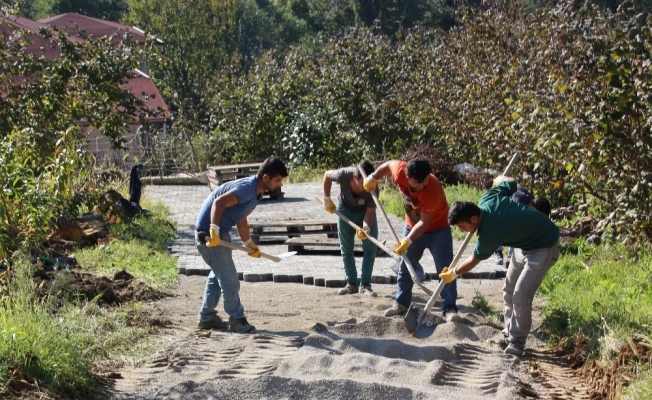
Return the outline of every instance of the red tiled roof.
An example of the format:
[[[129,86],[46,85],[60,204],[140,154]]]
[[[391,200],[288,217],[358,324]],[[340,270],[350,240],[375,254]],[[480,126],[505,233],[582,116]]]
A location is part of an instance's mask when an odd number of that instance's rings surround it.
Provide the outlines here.
[[[170,112],[155,84],[150,77],[135,68],[131,77],[121,84],[121,88],[130,90],[135,95],[139,98],[144,101],[147,108],[152,111],[152,115],[147,118],[151,123],[162,122],[170,118]],[[51,41],[44,38],[38,33],[40,28],[45,26],[45,20],[35,21],[22,17],[16,17],[12,16],[7,18],[0,17],[0,37],[11,34],[15,29],[22,29],[28,31],[29,39],[34,42],[28,47],[28,51],[34,54],[44,55],[46,59],[52,59],[60,56],[60,49]],[[68,15],[74,15],[90,20],[113,24],[117,26],[129,28],[123,25],[112,22],[86,17],[76,14],[63,14],[63,16]],[[69,34],[65,37],[72,41],[83,41],[86,39]],[[15,77],[17,85],[24,80],[22,77]],[[6,25],[1,22],[8,22],[9,26]],[[158,112],[162,113],[159,115],[153,115]],[[53,17],[48,20],[50,20],[57,17]]]
[[[65,31],[69,34],[74,36],[87,37],[92,36],[95,38],[117,34],[116,38],[114,38],[114,42],[119,42],[127,31],[132,34],[134,42],[140,44],[144,44],[146,40],[146,36],[144,32],[136,27],[120,24],[116,22],[90,17],[74,13],[68,13],[38,20],[39,23],[53,26]]]
[[[128,79],[125,83],[119,86],[130,91],[137,97],[145,102],[145,106],[150,110],[161,113],[159,115],[152,115],[147,117],[150,122],[165,122],[165,120],[170,118],[170,113],[160,93],[151,78],[139,70],[134,69],[132,78]]]

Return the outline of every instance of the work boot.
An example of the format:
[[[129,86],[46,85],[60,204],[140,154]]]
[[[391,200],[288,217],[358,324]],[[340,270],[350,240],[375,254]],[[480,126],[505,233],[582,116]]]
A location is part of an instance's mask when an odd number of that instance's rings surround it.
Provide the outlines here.
[[[245,317],[238,319],[230,318],[230,331],[243,334],[246,333],[253,333],[255,330],[255,326],[249,324]]]
[[[520,356],[522,355],[524,350],[524,346],[521,344],[517,342],[512,342],[505,348],[504,353],[509,355]]]
[[[225,321],[220,317],[217,314],[208,319],[198,321],[198,329],[210,329],[227,330],[229,327],[229,323]]]
[[[353,294],[358,293],[359,290],[357,286],[350,283],[347,283],[347,285],[345,287],[338,290],[338,294],[343,295],[349,294]]]
[[[360,289],[360,293],[372,297],[377,297],[377,293],[373,291],[370,285],[365,285]]]
[[[401,315],[406,313],[408,309],[408,307],[403,305],[402,304],[395,301],[393,307],[386,310],[385,311],[383,315],[387,317],[397,315]]]

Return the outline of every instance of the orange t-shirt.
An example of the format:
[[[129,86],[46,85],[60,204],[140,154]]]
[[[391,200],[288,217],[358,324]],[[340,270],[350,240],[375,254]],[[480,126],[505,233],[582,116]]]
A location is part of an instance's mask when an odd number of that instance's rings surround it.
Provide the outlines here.
[[[402,196],[406,212],[405,222],[411,229],[419,221],[422,212],[435,214],[425,232],[430,232],[449,225],[447,220],[449,208],[443,188],[439,180],[431,173],[427,186],[422,190],[417,192],[413,192],[410,187],[406,171],[407,169],[407,162],[403,161],[389,163],[391,173],[393,182],[398,185],[399,190]]]

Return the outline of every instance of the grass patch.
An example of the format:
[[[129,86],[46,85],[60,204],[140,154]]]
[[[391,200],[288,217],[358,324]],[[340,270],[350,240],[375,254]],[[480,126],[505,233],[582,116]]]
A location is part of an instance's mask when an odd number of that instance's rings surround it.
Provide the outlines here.
[[[394,187],[385,186],[381,189],[379,198],[386,213],[395,215],[401,218],[405,217],[405,209],[402,197],[399,191]],[[450,185],[444,187],[445,194],[449,206],[454,202],[460,200],[467,200],[477,203],[483,191],[470,185]],[[467,234],[452,226],[452,233],[453,237],[459,240],[463,240]],[[474,239],[470,241],[473,243]]]
[[[46,388],[62,398],[81,399],[106,397],[94,374],[106,367],[117,368],[127,363],[137,363],[151,354],[160,339],[154,339],[149,335],[163,325],[159,322],[143,320],[147,313],[139,302],[124,304],[119,307],[103,307],[99,305],[100,296],[87,300],[72,289],[72,278],[67,270],[58,272],[46,293],[34,289],[34,266],[28,256],[14,255],[13,274],[0,295],[0,397],[13,395],[9,386],[9,367],[22,370],[45,384]],[[167,210],[159,205],[150,205],[151,216],[129,222],[109,225],[110,232],[121,236],[123,240],[113,242],[106,246],[81,250],[75,254],[83,272],[111,275],[122,268],[153,289],[161,290],[173,287],[176,283],[176,258],[167,254],[167,243],[173,238],[176,228],[167,217]]]
[[[629,400],[652,399],[652,365],[647,365],[645,372],[642,373],[640,377],[624,390],[624,394],[621,400]]]
[[[327,169],[319,169],[303,167],[299,167],[288,170],[288,174],[289,172],[288,182],[294,183],[317,182],[322,182],[325,173]]]
[[[37,297],[32,284],[32,267],[30,261],[23,258],[17,261],[14,267],[17,272],[8,286],[7,295],[0,299],[0,306],[3,310],[0,319],[0,394],[6,389],[7,377],[6,372],[10,366],[21,369],[41,381],[65,398],[93,398],[102,391],[92,373],[97,363],[112,357],[135,355],[134,344],[142,339],[147,333],[144,329],[126,326],[126,310],[110,310],[99,308],[93,301],[80,305],[70,302],[64,306],[55,310],[52,304]]]
[[[610,358],[627,339],[636,334],[642,334],[648,336],[652,335],[652,295],[652,256],[647,248],[627,248],[621,245],[594,247],[588,257],[573,251],[565,252],[547,274],[539,291],[548,296],[547,301],[543,307],[544,317],[543,326],[553,343],[573,343],[576,337],[583,337],[593,354],[598,354],[603,358]],[[636,259],[629,256],[636,255]]]
[[[129,223],[119,223],[109,225],[109,230],[112,234],[119,235],[123,240],[112,241],[109,245],[82,249],[75,253],[75,257],[85,270],[104,275],[112,275],[116,272],[124,269],[137,279],[142,281],[154,289],[167,289],[174,286],[177,281],[176,257],[169,255],[167,251],[167,245],[174,236],[177,227],[167,218],[168,210],[159,203],[148,207],[151,216],[137,218]]]

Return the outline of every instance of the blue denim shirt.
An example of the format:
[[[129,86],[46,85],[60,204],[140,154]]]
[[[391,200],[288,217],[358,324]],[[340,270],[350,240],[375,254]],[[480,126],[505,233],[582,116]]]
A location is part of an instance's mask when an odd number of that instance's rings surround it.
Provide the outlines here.
[[[195,227],[199,230],[208,232],[210,227],[210,217],[212,204],[216,198],[230,191],[236,196],[238,203],[225,209],[219,222],[219,226],[222,232],[227,232],[234,226],[243,219],[257,206],[258,202],[262,199],[262,195],[257,195],[257,177],[248,177],[227,182],[221,185],[206,198],[200,210]]]

